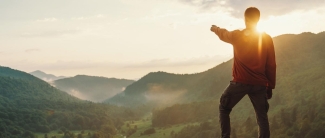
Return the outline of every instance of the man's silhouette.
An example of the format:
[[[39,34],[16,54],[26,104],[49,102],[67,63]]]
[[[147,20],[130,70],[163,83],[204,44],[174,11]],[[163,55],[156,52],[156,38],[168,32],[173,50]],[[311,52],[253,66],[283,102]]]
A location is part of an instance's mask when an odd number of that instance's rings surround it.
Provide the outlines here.
[[[223,41],[233,45],[234,53],[234,60],[232,72],[233,78],[229,85],[225,90],[220,99],[219,112],[220,112],[219,116],[222,133],[222,138],[229,138],[231,130],[230,123],[230,119],[229,115],[235,105],[236,105],[247,93],[254,107],[256,115],[257,123],[259,127],[259,138],[269,138],[270,136],[269,125],[267,113],[269,108],[268,99],[272,98],[272,91],[275,87],[276,73],[276,67],[274,47],[272,39],[267,33],[260,33],[255,29],[260,17],[260,11],[254,7],[246,8],[245,15],[245,20],[246,28],[243,30],[228,31],[225,29],[212,25],[210,30],[216,34]]]

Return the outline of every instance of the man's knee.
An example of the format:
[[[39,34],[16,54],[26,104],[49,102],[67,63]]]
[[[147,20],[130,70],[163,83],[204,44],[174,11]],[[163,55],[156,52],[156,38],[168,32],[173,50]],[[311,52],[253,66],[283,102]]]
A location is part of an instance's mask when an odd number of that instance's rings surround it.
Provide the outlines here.
[[[219,110],[220,114],[231,114],[229,113],[233,110],[231,109],[230,109],[225,106],[221,104],[219,104]]]
[[[219,107],[225,108],[229,108],[228,105],[229,107],[230,101],[230,96],[227,94],[222,94],[222,96],[220,98],[220,103]]]

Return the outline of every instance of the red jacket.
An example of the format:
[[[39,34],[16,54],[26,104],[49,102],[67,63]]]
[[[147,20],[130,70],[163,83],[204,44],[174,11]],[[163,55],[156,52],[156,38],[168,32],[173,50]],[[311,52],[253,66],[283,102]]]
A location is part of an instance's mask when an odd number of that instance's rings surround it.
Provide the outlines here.
[[[233,45],[234,53],[233,74],[233,81],[248,84],[259,85],[263,85],[273,89],[275,88],[276,78],[276,64],[274,47],[272,39],[268,34],[264,33],[259,33],[256,31],[246,29],[242,30],[228,31],[226,29],[218,28],[215,32],[219,37],[223,41],[229,43]]]

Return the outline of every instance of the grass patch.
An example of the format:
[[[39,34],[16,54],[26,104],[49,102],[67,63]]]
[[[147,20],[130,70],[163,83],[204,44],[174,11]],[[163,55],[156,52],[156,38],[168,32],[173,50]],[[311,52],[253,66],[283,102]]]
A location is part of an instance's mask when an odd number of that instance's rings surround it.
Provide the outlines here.
[[[44,138],[45,136],[45,134],[47,134],[47,137],[49,138],[53,138],[51,137],[56,136],[56,138],[62,138],[64,135],[63,131],[61,134],[60,131],[52,131],[49,133],[35,133],[36,134],[38,138]],[[82,134],[83,138],[90,138],[92,136],[95,131],[89,130],[84,130],[84,133]],[[77,138],[78,134],[81,134],[82,130],[78,130],[76,131],[70,131],[68,132],[73,133]],[[88,137],[88,133],[92,134],[91,135],[90,137]]]
[[[181,124],[165,127],[154,127],[155,131],[155,133],[154,134],[146,135],[141,135],[144,131],[149,129],[152,128],[151,116],[147,116],[143,118],[143,119],[135,121],[129,121],[125,122],[120,131],[119,130],[119,134],[124,135],[126,134],[122,132],[126,132],[130,129],[132,129],[137,128],[135,133],[128,137],[126,138],[170,138],[172,133],[177,133],[181,130],[188,125],[199,125],[199,123],[191,123]],[[123,138],[125,137],[120,137]]]

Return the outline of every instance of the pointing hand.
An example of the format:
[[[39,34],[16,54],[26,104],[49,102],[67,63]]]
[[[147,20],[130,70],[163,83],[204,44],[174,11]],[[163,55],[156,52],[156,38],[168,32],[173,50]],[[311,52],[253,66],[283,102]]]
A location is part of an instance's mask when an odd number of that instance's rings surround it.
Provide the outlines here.
[[[220,27],[215,26],[217,25],[212,25],[210,29],[213,33],[214,32]]]

